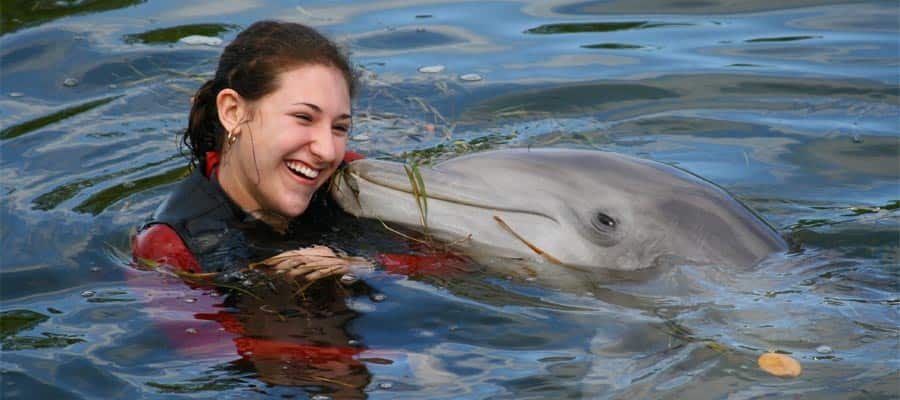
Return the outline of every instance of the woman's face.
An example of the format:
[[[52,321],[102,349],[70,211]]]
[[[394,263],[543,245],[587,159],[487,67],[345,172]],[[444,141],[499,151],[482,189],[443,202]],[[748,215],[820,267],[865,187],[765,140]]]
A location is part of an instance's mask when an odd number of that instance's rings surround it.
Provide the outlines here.
[[[333,67],[315,64],[302,66],[280,73],[276,90],[251,104],[243,103],[238,108],[237,141],[227,149],[218,176],[223,188],[235,202],[247,211],[273,212],[284,217],[292,218],[304,213],[314,193],[335,171],[344,157],[346,142],[351,123],[351,109],[348,86],[341,72]]]

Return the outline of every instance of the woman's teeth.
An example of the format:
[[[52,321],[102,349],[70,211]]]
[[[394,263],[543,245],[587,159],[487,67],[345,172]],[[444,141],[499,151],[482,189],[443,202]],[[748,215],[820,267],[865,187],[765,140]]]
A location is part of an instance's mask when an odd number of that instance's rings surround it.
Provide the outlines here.
[[[307,167],[301,163],[291,161],[287,161],[286,166],[293,172],[305,178],[310,179],[315,179],[319,174],[319,170],[312,169]]]

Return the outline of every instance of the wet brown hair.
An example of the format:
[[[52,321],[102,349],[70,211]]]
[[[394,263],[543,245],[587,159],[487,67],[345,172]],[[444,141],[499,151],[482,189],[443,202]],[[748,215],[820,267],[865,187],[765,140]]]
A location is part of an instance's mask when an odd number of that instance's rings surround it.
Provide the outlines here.
[[[255,101],[276,90],[280,73],[303,65],[324,65],[338,69],[345,78],[351,99],[355,95],[356,79],[348,60],[336,44],[314,29],[297,23],[273,21],[259,21],[240,32],[221,54],[215,76],[200,87],[194,96],[187,129],[183,135],[183,144],[189,151],[191,167],[205,168],[206,153],[210,151],[221,151],[227,133],[219,121],[216,98],[221,89],[231,88],[248,101]]]

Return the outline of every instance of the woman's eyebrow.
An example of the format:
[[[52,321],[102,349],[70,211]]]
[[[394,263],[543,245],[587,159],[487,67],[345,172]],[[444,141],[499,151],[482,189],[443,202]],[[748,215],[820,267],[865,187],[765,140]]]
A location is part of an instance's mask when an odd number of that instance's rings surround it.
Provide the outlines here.
[[[318,113],[322,113],[322,110],[318,105],[310,103],[303,102],[299,102],[297,103],[293,103],[293,105],[304,105],[309,107],[313,109],[314,111]],[[338,116],[337,119],[352,119],[352,115],[345,113]]]
[[[322,112],[322,109],[318,106],[315,104],[303,102],[298,102],[296,103],[291,104],[294,105],[303,105],[307,106],[311,108],[315,111],[318,112]]]

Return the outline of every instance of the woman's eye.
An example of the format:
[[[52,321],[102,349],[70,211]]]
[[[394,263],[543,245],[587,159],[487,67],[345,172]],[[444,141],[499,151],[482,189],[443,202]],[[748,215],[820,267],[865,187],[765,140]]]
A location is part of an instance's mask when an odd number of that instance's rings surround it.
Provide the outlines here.
[[[295,117],[300,120],[306,122],[311,122],[312,120],[312,119],[309,115],[305,114],[296,114]]]
[[[349,131],[350,130],[349,126],[339,125],[332,128],[335,133],[342,135],[346,135]]]

